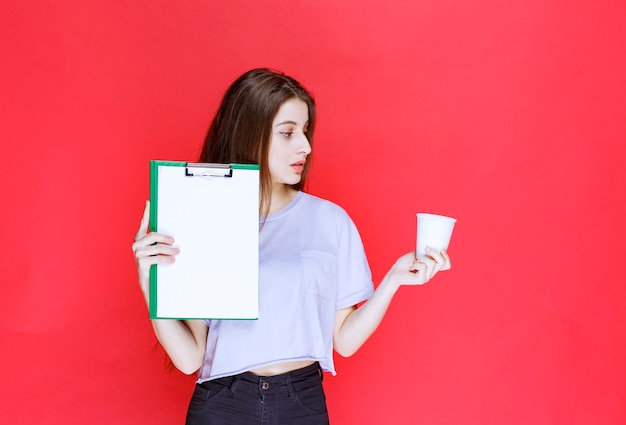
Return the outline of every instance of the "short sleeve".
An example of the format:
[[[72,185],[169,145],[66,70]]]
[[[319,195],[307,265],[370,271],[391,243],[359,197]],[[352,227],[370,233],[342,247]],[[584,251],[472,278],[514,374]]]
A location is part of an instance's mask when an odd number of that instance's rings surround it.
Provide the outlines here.
[[[340,209],[337,215],[338,246],[337,251],[338,262],[337,269],[337,280],[338,284],[335,309],[338,310],[352,306],[369,299],[373,294],[374,290],[371,272],[366,256],[360,235],[354,223],[344,210]]]

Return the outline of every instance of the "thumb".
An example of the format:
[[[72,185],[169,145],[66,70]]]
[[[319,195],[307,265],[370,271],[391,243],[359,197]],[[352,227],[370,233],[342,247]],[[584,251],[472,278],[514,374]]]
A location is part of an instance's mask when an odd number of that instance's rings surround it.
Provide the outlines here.
[[[136,241],[148,233],[149,224],[150,210],[150,202],[151,201],[147,200],[145,206],[142,218],[140,224],[139,228],[136,235],[135,240]]]

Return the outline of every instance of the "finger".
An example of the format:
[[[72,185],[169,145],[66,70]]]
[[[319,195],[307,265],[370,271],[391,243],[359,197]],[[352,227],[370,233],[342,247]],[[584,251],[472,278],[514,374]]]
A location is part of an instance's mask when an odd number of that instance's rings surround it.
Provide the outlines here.
[[[411,270],[416,270],[419,268],[418,267],[426,269],[429,268],[434,268],[434,267],[436,263],[434,259],[428,256],[429,257],[419,258],[413,261],[412,265],[408,268]]]
[[[175,257],[164,255],[157,255],[153,256],[149,256],[140,258],[137,263],[140,269],[145,269],[143,270],[149,269],[150,266],[154,264],[171,264],[176,261]]]
[[[435,259],[430,256],[430,252],[429,254],[428,252],[429,256],[423,259],[419,259],[425,265],[424,272],[425,283],[429,281],[436,273],[439,269],[438,263],[437,263]]]
[[[441,252],[438,252],[430,248],[426,248],[426,254],[430,257],[438,264],[442,264],[446,263],[444,258],[441,254]]]
[[[425,275],[425,283],[431,280],[437,270],[437,266],[435,261],[433,260],[429,260],[425,262],[426,266],[424,273]]]
[[[426,252],[435,262],[435,270],[433,276],[439,271],[444,269],[449,263],[449,258],[443,250],[439,252],[429,248],[426,248]],[[445,259],[448,258],[448,260]]]
[[[137,252],[141,249],[148,246],[156,244],[167,245],[172,245],[174,242],[174,238],[160,233],[152,232],[145,235],[139,239],[135,241],[132,245],[133,252]]]
[[[180,248],[172,247],[168,245],[160,244],[153,244],[141,248],[136,251],[136,258],[138,259],[151,256],[157,256],[161,255],[170,256],[177,256],[180,252]]]
[[[142,217],[139,228],[135,237],[135,241],[136,241],[142,238],[148,231],[150,212],[150,201],[148,200],[145,205]]]
[[[447,270],[451,269],[451,261],[449,256],[445,250],[442,250],[441,253],[442,257],[443,257],[445,262],[441,270]]]

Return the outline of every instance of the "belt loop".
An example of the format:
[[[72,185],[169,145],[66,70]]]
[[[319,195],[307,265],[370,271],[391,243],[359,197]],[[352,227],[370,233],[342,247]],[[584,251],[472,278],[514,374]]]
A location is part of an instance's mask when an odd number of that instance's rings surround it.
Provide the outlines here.
[[[288,398],[290,401],[295,399],[295,391],[293,387],[292,380],[292,375],[293,374],[289,373],[286,376],[286,384],[288,392]]]
[[[241,379],[241,376],[239,375],[235,375],[229,385],[228,388],[230,391],[230,392],[234,394],[237,390],[238,385]]]

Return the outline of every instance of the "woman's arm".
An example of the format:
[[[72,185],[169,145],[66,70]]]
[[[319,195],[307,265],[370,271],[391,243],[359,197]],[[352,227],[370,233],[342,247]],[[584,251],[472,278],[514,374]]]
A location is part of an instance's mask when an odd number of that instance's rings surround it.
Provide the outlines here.
[[[206,348],[208,329],[207,325],[203,321],[195,320],[184,321],[178,320],[152,320],[152,325],[157,338],[165,350],[175,366],[182,372],[188,375],[195,373],[202,365]]]
[[[208,328],[203,321],[157,320],[152,320],[152,325],[156,336],[175,366],[185,374],[191,374],[198,370],[202,364],[204,357],[208,332]],[[174,241],[173,237],[154,232],[148,233],[149,217],[149,202],[147,202],[141,222],[132,247],[137,265],[139,284],[148,307],[149,307],[149,272],[152,264],[164,264],[173,263],[180,250],[171,246]]]
[[[445,251],[437,252],[426,250],[430,258],[420,259],[415,259],[415,252],[409,253],[399,258],[380,283],[371,298],[360,307],[353,306],[337,311],[333,339],[334,349],[341,355],[347,357],[355,353],[372,334],[381,322],[389,306],[393,297],[401,285],[421,285],[427,282],[440,270],[446,270],[451,267],[449,257]]]

